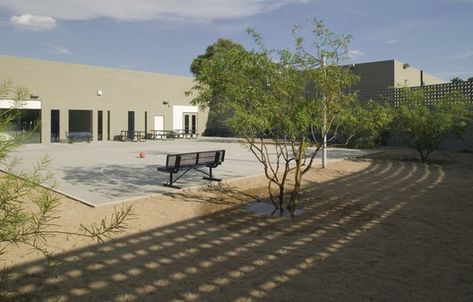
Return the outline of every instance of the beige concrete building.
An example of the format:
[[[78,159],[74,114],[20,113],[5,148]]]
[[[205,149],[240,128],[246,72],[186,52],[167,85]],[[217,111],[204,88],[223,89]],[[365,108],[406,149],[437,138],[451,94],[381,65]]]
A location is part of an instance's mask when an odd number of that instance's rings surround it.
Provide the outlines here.
[[[29,130],[36,116],[41,120],[40,142],[47,143],[65,140],[67,132],[91,132],[94,141],[112,140],[125,131],[144,131],[148,133],[152,130],[177,130],[184,129],[197,133],[204,132],[208,112],[202,112],[195,106],[190,105],[191,98],[183,94],[193,86],[193,77],[167,75],[144,72],[75,64],[70,64],[7,56],[0,56],[1,79],[11,79],[15,85],[27,87],[32,95],[32,99],[25,104],[23,110],[29,112],[23,120],[18,122],[16,130]],[[8,100],[0,100],[0,108],[8,108],[9,104]]]
[[[165,75],[153,73],[75,64],[71,64],[0,55],[1,80],[10,78],[16,85],[27,87],[33,96],[23,107],[23,113],[12,127],[11,132],[33,129],[36,121],[40,120],[41,128],[31,140],[44,143],[65,141],[67,133],[91,133],[93,141],[114,140],[125,131],[129,133],[140,131],[151,134],[153,130],[181,130],[202,134],[206,127],[209,113],[190,105],[191,97],[185,96],[184,92],[189,90],[193,85],[193,77]],[[361,77],[354,88],[360,92],[397,87],[429,85],[444,83],[443,80],[396,60],[352,64],[354,72]],[[4,110],[13,106],[10,100],[0,100],[0,110]],[[211,129],[207,129],[207,134],[212,133]]]
[[[357,90],[366,89],[380,89],[406,87],[440,84],[445,83],[445,81],[427,73],[422,70],[410,66],[410,64],[401,62],[396,60],[385,60],[387,61],[382,61],[354,64],[352,65],[354,73],[360,77],[359,81],[353,88]]]

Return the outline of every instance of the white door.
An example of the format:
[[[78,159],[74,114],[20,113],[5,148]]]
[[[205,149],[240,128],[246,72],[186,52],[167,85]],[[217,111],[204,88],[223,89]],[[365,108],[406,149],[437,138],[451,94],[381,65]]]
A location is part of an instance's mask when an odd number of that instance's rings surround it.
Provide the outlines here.
[[[154,116],[154,130],[164,130],[164,116]]]

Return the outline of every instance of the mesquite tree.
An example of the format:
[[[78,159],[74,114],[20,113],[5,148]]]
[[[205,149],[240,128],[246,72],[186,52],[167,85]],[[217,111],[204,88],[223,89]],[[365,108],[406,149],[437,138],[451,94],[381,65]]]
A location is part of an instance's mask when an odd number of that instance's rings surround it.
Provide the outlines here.
[[[295,42],[295,49],[269,50],[265,47],[259,34],[251,29],[247,31],[254,39],[258,49],[248,51],[242,47],[232,47],[218,51],[218,47],[213,47],[212,56],[198,56],[199,72],[195,74],[195,87],[187,94],[196,93],[192,103],[221,112],[231,113],[225,122],[244,139],[250,150],[263,165],[272,202],[281,215],[285,209],[294,214],[303,177],[310,169],[318,152],[323,146],[322,137],[329,135],[328,141],[333,142],[341,129],[351,115],[351,105],[355,100],[354,95],[348,89],[356,80],[350,69],[339,64],[347,57],[348,36],[338,36],[329,31],[322,22],[315,20],[309,25],[313,43],[307,48],[301,33],[302,27],[296,26],[292,32]],[[286,186],[290,182],[292,186],[288,200],[286,200]]]
[[[403,92],[403,101],[397,109],[395,124],[395,128],[400,136],[408,146],[416,150],[419,154],[422,162],[426,161],[432,152],[434,152],[444,140],[448,139],[461,138],[464,134],[468,126],[472,124],[472,107],[467,98],[458,91],[451,92],[442,97],[439,101],[435,101],[430,104],[426,102],[425,91],[424,89],[413,91],[406,88]]]

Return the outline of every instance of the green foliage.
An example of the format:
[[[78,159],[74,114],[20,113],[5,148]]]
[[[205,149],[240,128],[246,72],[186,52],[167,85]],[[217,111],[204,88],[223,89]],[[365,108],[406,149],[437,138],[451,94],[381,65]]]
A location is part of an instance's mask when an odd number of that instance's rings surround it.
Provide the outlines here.
[[[204,78],[208,81],[209,85],[205,95],[205,99],[210,101],[201,104],[202,107],[209,107],[209,113],[207,121],[206,134],[211,133],[214,131],[223,131],[229,133],[234,133],[234,131],[226,121],[227,118],[233,115],[232,111],[229,109],[225,110],[220,106],[221,102],[224,98],[224,92],[219,90],[221,86],[216,82],[212,82],[210,78],[206,77],[209,72],[209,62],[218,63],[221,58],[226,56],[230,57],[239,52],[244,51],[244,47],[241,45],[225,39],[220,39],[207,48],[204,54],[200,55],[193,60],[190,69],[195,76]],[[187,94],[191,94],[190,90]]]
[[[301,82],[307,84],[304,97],[310,104],[308,110],[312,113],[309,122],[309,128],[313,131],[321,129],[321,138],[326,134],[331,134],[331,140],[335,139],[339,127],[343,126],[346,116],[350,114],[352,106],[356,99],[354,93],[350,93],[349,89],[358,79],[348,67],[341,65],[348,57],[348,46],[351,39],[351,35],[336,35],[326,28],[322,21],[314,19],[310,27],[299,25],[294,26],[292,33],[296,46],[296,50],[290,57],[288,49],[284,51],[289,64],[295,67],[301,74]],[[311,33],[312,40],[307,47],[305,38],[307,30]],[[322,146],[321,141],[311,136],[319,150]]]
[[[448,138],[461,138],[464,134],[468,126],[471,122],[472,114],[471,107],[466,97],[457,91],[447,94],[439,101],[430,106],[425,103],[424,90],[411,91],[406,89],[404,92],[406,101],[398,108],[397,116],[395,122],[395,127],[397,131],[408,145],[418,151],[422,161],[426,161],[431,153],[436,150],[441,142]]]
[[[37,185],[37,183],[46,183],[51,177],[43,173],[47,160],[39,162],[30,174],[15,170],[19,160],[6,160],[7,155],[22,139],[22,135],[14,134],[6,134],[9,126],[18,113],[16,109],[20,107],[28,94],[27,88],[14,88],[11,81],[5,80],[0,85],[0,99],[14,100],[14,108],[0,112],[0,131],[3,135],[0,141],[0,164],[5,172],[0,179],[0,254],[4,252],[10,244],[25,243],[45,252],[43,231],[51,225],[56,216],[57,200],[49,190]],[[34,208],[26,210],[24,204],[26,198],[33,200]]]
[[[120,210],[114,209],[114,213],[111,215],[110,219],[105,218],[101,220],[101,222],[90,225],[86,225],[80,224],[83,231],[83,235],[94,239],[98,242],[104,242],[105,239],[110,239],[114,236],[126,231],[127,221],[130,217],[134,215],[132,207],[128,206],[130,207],[125,207]]]
[[[393,107],[385,103],[384,104],[371,101],[362,103],[360,102],[355,102],[352,106],[350,112],[347,112],[343,117],[342,129],[340,130],[341,134],[350,145],[356,147],[371,148],[381,144],[381,135],[383,131],[388,131],[387,127],[392,124],[395,114]]]
[[[24,134],[1,135],[0,142],[0,168],[4,173],[0,173],[0,255],[6,252],[13,245],[23,244],[30,246],[48,256],[50,255],[47,245],[47,237],[62,234],[84,236],[100,241],[123,230],[126,226],[127,221],[132,215],[132,207],[126,207],[118,211],[108,220],[105,217],[99,225],[81,226],[82,232],[63,232],[55,222],[58,217],[58,208],[60,204],[58,195],[45,187],[53,187],[52,176],[47,170],[48,159],[44,159],[37,163],[32,172],[25,172],[18,169],[19,160],[8,156],[12,151],[25,138]],[[13,100],[14,108],[0,112],[0,134],[6,133],[10,124],[16,117],[22,104],[29,94],[27,89],[14,87],[11,81],[6,80],[0,83],[0,99]]]
[[[455,77],[451,79],[450,82],[453,83],[460,83],[464,81],[462,79],[458,77]]]
[[[232,50],[244,50],[243,46],[232,41],[227,39],[218,39],[213,45],[208,46],[204,54],[199,56],[194,59],[190,67],[190,71],[196,76],[201,74],[201,70],[208,60],[211,60],[215,55],[224,53],[228,52]]]
[[[317,153],[324,145],[320,138],[329,133],[336,134],[340,128],[345,128],[345,132],[358,131],[367,126],[363,121],[369,120],[368,116],[352,125],[346,124],[355,121],[351,118],[356,95],[347,91],[350,86],[358,80],[347,67],[340,65],[347,56],[347,47],[350,40],[350,36],[332,34],[319,20],[313,20],[309,27],[295,26],[292,32],[295,43],[295,49],[267,50],[260,35],[252,29],[247,30],[258,48],[249,51],[228,41],[223,42],[219,41],[208,48],[206,54],[195,59],[191,68],[196,76],[195,85],[190,93],[197,92],[192,104],[211,108],[221,113],[231,112],[226,121],[237,133],[244,137],[252,152],[263,165],[270,190],[272,185],[276,185],[279,190],[277,198],[271,198],[277,209],[283,210],[285,185],[290,173],[294,176],[294,184],[292,193],[286,207],[293,213],[303,175],[309,170]],[[305,30],[313,38],[309,46],[305,46]],[[370,120],[372,124],[368,125],[371,129],[375,129],[375,121]],[[364,107],[356,107],[360,116]]]
[[[4,80],[0,82],[0,100],[9,100],[13,102],[12,109],[0,110],[0,160],[4,158],[8,152],[10,152],[12,148],[25,139],[28,134],[26,133],[9,133],[8,129],[10,125],[15,119],[18,114],[18,108],[22,106],[29,93],[28,89],[21,87],[14,87],[12,81],[8,80]]]

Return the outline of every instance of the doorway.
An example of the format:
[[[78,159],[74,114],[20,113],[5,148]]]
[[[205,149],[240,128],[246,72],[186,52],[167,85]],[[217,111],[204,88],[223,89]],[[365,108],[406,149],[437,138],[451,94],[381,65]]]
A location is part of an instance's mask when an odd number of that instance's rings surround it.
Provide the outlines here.
[[[92,111],[90,110],[69,110],[69,132],[86,132],[92,135]]]
[[[134,139],[135,123],[135,112],[133,111],[128,111],[128,139],[132,140]]]
[[[51,143],[57,143],[59,142],[60,132],[60,110],[51,110],[51,137],[50,139]]]
[[[195,113],[184,113],[183,115],[184,125],[183,123],[184,129],[183,129],[186,135],[187,134],[193,135],[197,133],[197,114]]]
[[[98,113],[97,134],[97,139],[100,141],[104,140],[103,139],[103,111],[99,110]]]

